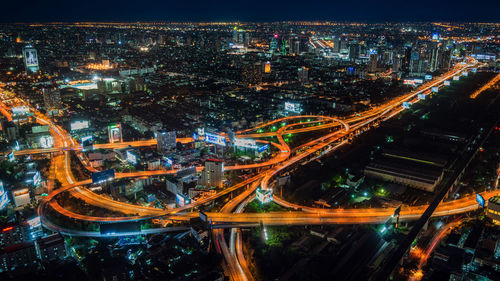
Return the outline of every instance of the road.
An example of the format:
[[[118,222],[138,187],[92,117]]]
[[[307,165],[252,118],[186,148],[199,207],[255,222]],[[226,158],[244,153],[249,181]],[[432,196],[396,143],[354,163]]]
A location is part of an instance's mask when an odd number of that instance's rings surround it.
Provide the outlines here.
[[[115,201],[110,198],[95,194],[82,186],[90,184],[90,180],[76,182],[72,176],[68,152],[75,149],[80,160],[89,170],[93,169],[82,155],[80,146],[73,140],[69,134],[42,114],[33,109],[38,122],[49,125],[55,137],[56,149],[64,152],[54,157],[53,162],[56,178],[63,182],[63,187],[51,192],[39,206],[38,211],[41,217],[45,218],[45,209],[49,206],[59,213],[74,219],[98,222],[114,222],[139,220],[162,216],[174,220],[186,220],[197,215],[186,211],[219,198],[243,187],[251,187],[224,206],[222,212],[206,214],[216,223],[254,226],[262,222],[268,225],[348,224],[383,223],[394,210],[383,208],[348,209],[318,209],[290,203],[275,196],[275,202],[284,206],[302,211],[296,212],[281,212],[258,214],[231,212],[248,198],[255,188],[260,185],[262,189],[270,188],[270,182],[277,175],[296,164],[304,162],[313,157],[320,157],[319,152],[323,150],[333,151],[347,143],[347,136],[361,133],[380,121],[389,119],[403,110],[401,104],[406,101],[416,101],[416,96],[421,93],[428,94],[431,87],[437,86],[466,69],[478,65],[475,61],[469,60],[466,65],[459,64],[442,76],[426,83],[410,93],[373,107],[367,111],[342,119],[325,116],[296,116],[277,119],[248,130],[237,132],[239,138],[263,138],[273,136],[279,141],[272,144],[280,150],[277,156],[265,162],[246,165],[227,166],[225,170],[243,169],[268,168],[257,175],[223,190],[217,194],[175,209],[167,210],[141,206]],[[66,191],[92,205],[119,211],[130,216],[116,217],[96,217],[74,213],[61,207],[54,198]],[[290,148],[283,139],[283,134],[309,132],[332,128],[337,129],[300,147],[292,158]],[[229,250],[220,231],[214,231],[221,251],[225,258],[231,275],[234,280],[246,280],[247,274],[238,260],[234,258],[234,251]],[[442,203],[432,215],[437,216],[456,214],[476,209],[477,205],[474,198],[463,198],[459,200]],[[401,220],[417,220],[428,206],[404,206],[401,212]],[[175,170],[160,170],[129,173],[117,173],[116,178],[145,177],[177,173]],[[155,140],[98,145],[99,148],[118,148],[132,146],[154,146]],[[275,132],[257,132],[262,129],[279,123],[287,124]],[[65,229],[44,219],[46,227],[58,231]],[[2,103],[0,109],[2,113],[8,116],[8,108]],[[293,123],[294,120],[310,119],[315,119],[304,123]],[[498,193],[483,193],[485,199]],[[232,248],[239,248],[238,243],[231,242]]]

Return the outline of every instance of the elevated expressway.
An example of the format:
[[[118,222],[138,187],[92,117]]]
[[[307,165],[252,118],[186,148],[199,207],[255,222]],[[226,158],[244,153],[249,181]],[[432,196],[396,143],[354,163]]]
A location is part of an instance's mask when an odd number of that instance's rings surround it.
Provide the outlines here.
[[[65,153],[65,164],[56,166],[65,166],[67,181],[63,186],[50,194],[39,206],[38,211],[45,226],[56,231],[69,232],[73,235],[99,236],[99,233],[81,232],[55,225],[46,217],[44,212],[48,206],[63,215],[78,220],[97,222],[112,222],[133,221],[161,217],[181,221],[196,217],[197,213],[186,212],[193,208],[207,203],[241,188],[248,188],[224,206],[219,213],[207,213],[215,225],[254,226],[263,223],[267,225],[349,224],[373,224],[385,222],[387,218],[392,215],[393,209],[384,208],[342,209],[321,209],[293,204],[275,196],[274,201],[280,205],[300,211],[265,213],[261,214],[241,213],[246,201],[257,187],[269,188],[272,178],[295,164],[306,161],[322,151],[330,152],[345,144],[353,135],[369,129],[373,125],[388,119],[402,111],[401,103],[408,101],[415,102],[417,94],[429,94],[431,87],[439,87],[447,80],[467,69],[478,65],[475,61],[470,60],[465,64],[460,64],[444,75],[424,84],[414,91],[358,114],[341,120],[326,116],[298,116],[281,118],[244,131],[237,132],[237,138],[259,138],[276,137],[279,143],[271,143],[280,150],[277,156],[265,162],[246,165],[230,166],[225,170],[240,169],[250,169],[264,167],[271,167],[240,183],[225,189],[214,195],[173,210],[166,210],[123,203],[93,193],[87,194],[81,186],[90,184],[90,180],[76,182],[70,178],[70,174],[67,154]],[[60,206],[54,198],[59,194],[66,191],[86,199],[86,203],[109,207],[114,204],[127,216],[117,217],[97,217],[73,213]],[[241,237],[232,229],[230,251],[225,241],[222,230],[215,230],[214,234],[218,247],[228,263],[229,271],[234,280],[247,280],[248,272],[246,265],[242,266]],[[283,139],[283,135],[336,128],[337,130],[301,146],[291,158],[291,149]],[[442,203],[432,216],[446,216],[470,211],[478,208],[473,197]],[[56,133],[62,137],[57,150],[82,149],[54,124],[37,116],[39,120],[45,121]],[[403,206],[401,213],[401,220],[416,220],[428,206],[422,206]],[[129,173],[117,173],[116,178],[145,177],[177,173],[176,170],[163,170]],[[257,130],[285,122],[293,121],[293,119],[315,119],[309,123],[317,126],[304,127],[304,123],[287,124],[276,132],[258,133]],[[156,140],[150,140],[116,144],[103,144],[95,148],[116,148],[132,146],[148,146],[156,144]],[[499,194],[498,190],[482,193],[485,199]],[[150,231],[154,233],[168,230],[168,228],[158,228]],[[5,108],[0,106],[0,111],[5,112]],[[235,214],[231,212],[238,206]]]
[[[411,93],[395,99],[378,107],[373,108],[359,115],[344,120],[346,130],[337,131],[313,141],[314,145],[310,147],[305,151],[289,159],[290,154],[290,150],[288,146],[283,140],[282,135],[286,133],[288,128],[292,128],[295,124],[290,124],[279,130],[276,135],[281,146],[281,151],[278,157],[271,159],[272,163],[264,163],[245,165],[241,165],[237,167],[228,167],[228,169],[245,169],[275,165],[270,171],[266,171],[248,179],[241,183],[226,189],[214,196],[208,197],[202,200],[183,207],[170,210],[165,210],[153,208],[144,211],[144,214],[137,216],[98,218],[81,215],[76,215],[72,214],[72,218],[93,221],[116,221],[144,219],[159,216],[171,216],[216,199],[237,189],[246,186],[255,181],[262,178],[263,180],[261,184],[262,188],[267,188],[270,179],[281,171],[288,167],[305,159],[310,155],[330,145],[354,130],[362,128],[388,115],[394,115],[394,111],[399,113],[401,103],[413,99],[418,94],[428,90],[433,87],[441,83],[464,70],[467,67],[471,67],[476,64],[471,64],[456,68],[440,78],[425,85],[419,89]],[[117,174],[117,178],[147,176],[175,173],[174,169],[169,171],[152,171],[122,174],[124,175]],[[57,204],[51,199],[56,195],[62,192],[82,185],[90,182],[78,182],[63,187],[57,190],[47,198],[46,202],[50,202],[53,207]],[[317,130],[317,127],[324,129],[328,127],[338,126],[338,124],[332,125],[333,122],[327,124],[307,128],[307,131]],[[239,135],[244,136],[253,132],[249,130]],[[335,148],[343,145],[345,141],[336,144]],[[282,119],[265,125],[285,121]],[[46,204],[41,204],[41,213]],[[135,207],[134,213],[138,213],[138,206]],[[276,202],[281,202],[278,197]],[[121,205],[123,202],[117,202]]]

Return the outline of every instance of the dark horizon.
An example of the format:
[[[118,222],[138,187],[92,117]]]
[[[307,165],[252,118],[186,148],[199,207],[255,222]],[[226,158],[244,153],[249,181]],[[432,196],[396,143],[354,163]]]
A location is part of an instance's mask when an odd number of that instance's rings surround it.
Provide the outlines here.
[[[410,2],[404,2],[391,0],[380,3],[374,1],[362,0],[352,3],[317,0],[307,1],[292,0],[288,1],[231,1],[223,0],[213,4],[198,0],[188,1],[159,1],[155,0],[144,3],[140,1],[130,0],[120,1],[112,0],[106,2],[91,0],[85,2],[71,3],[59,0],[41,1],[24,0],[22,9],[13,2],[5,3],[3,8],[6,12],[0,21],[4,23],[95,22],[215,22],[219,21],[228,22],[268,22],[301,21],[359,22],[368,23],[399,22],[484,22],[495,23],[500,22],[500,15],[498,11],[498,2],[490,0],[466,1],[438,1],[425,0]]]

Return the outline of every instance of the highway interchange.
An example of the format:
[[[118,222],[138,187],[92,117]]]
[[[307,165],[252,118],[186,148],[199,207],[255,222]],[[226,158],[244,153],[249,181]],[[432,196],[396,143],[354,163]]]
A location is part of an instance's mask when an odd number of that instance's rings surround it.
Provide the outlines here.
[[[71,171],[70,151],[75,151],[83,166],[91,172],[96,172],[82,151],[82,147],[63,129],[37,110],[30,107],[39,123],[49,125],[54,139],[54,148],[16,151],[15,155],[23,155],[41,153],[53,153],[51,165],[54,172],[54,177],[62,183],[62,187],[51,192],[38,207],[38,212],[45,227],[66,234],[78,236],[101,236],[100,232],[74,230],[54,223],[47,214],[47,209],[50,208],[62,215],[76,220],[92,222],[116,222],[145,220],[155,218],[177,221],[184,221],[198,216],[198,212],[193,212],[194,208],[206,204],[238,190],[243,189],[241,193],[227,202],[217,213],[206,213],[215,225],[255,226],[260,224],[269,225],[353,224],[377,224],[385,222],[395,211],[390,208],[333,209],[316,208],[294,204],[274,195],[273,202],[294,211],[263,213],[242,213],[256,188],[271,189],[275,178],[299,163],[303,163],[330,153],[349,142],[353,137],[394,116],[403,111],[402,102],[417,102],[417,94],[430,94],[432,87],[442,87],[444,82],[472,68],[478,67],[478,61],[470,59],[465,62],[457,65],[447,73],[428,82],[411,92],[348,118],[339,119],[327,116],[292,116],[274,120],[244,131],[236,132],[236,137],[258,139],[275,137],[278,142],[272,142],[274,154],[268,161],[244,165],[226,166],[224,170],[252,170],[258,173],[213,195],[175,209],[161,209],[116,201],[108,197],[94,193],[84,186],[92,184],[91,180],[76,181]],[[225,240],[223,229],[214,229],[213,236],[218,251],[222,253],[226,262],[225,268],[233,280],[253,280],[242,251],[241,234],[237,228],[231,228],[229,246]],[[123,213],[122,217],[98,217],[75,213],[62,207],[55,198],[63,192],[67,192],[91,205]],[[448,216],[475,210],[478,206],[473,195],[452,201],[442,202],[432,216]],[[310,132],[315,131],[326,132],[325,135],[293,149],[283,139],[283,135]],[[113,149],[129,147],[151,146],[157,144],[155,139],[118,143],[96,144],[95,149]],[[159,170],[127,173],[116,173],[116,179],[148,177],[175,174],[178,170]],[[400,220],[405,221],[418,219],[426,209],[427,205],[417,206],[403,205]],[[163,227],[140,231],[144,234],[183,230],[183,227]],[[0,112],[11,119],[9,105],[1,101]],[[274,132],[260,132],[261,130],[282,123],[286,124]],[[485,199],[500,194],[497,190],[482,193]],[[15,104],[30,105],[16,97]],[[178,139],[179,142],[192,142],[191,138]],[[197,167],[197,171],[201,171],[203,167]]]

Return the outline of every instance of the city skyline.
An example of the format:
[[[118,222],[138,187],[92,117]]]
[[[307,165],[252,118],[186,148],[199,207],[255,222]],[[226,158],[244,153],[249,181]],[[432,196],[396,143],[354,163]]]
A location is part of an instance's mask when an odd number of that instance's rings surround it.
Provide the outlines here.
[[[292,22],[68,22],[0,24],[0,280],[131,281],[135,280],[238,281],[353,281],[496,280],[500,271],[500,62],[498,23],[411,22],[400,23]]]

